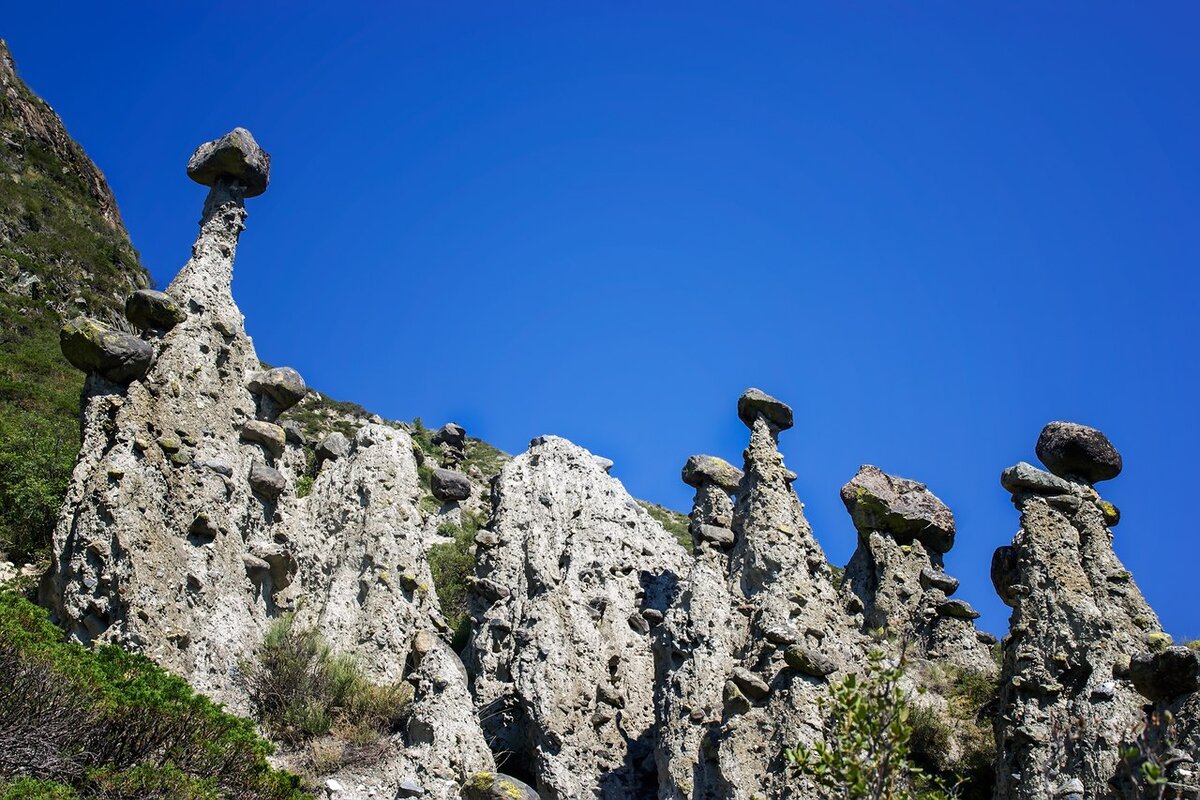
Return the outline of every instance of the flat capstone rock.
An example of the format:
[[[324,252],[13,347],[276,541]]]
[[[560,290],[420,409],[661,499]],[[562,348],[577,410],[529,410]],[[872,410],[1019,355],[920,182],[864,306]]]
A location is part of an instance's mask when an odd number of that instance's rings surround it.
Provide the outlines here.
[[[146,342],[133,335],[112,328],[97,320],[81,316],[66,322],[60,330],[60,347],[65,358],[80,371],[95,373],[116,384],[125,385],[145,375],[153,360],[153,348]]]
[[[187,166],[187,175],[198,183],[211,187],[223,178],[236,180],[244,186],[244,197],[254,197],[264,193],[269,183],[270,157],[258,144],[248,130],[238,127],[219,139],[204,143],[192,154]]]
[[[756,388],[749,388],[740,397],[737,404],[738,416],[748,427],[752,427],[755,420],[758,416],[762,416],[778,430],[785,430],[791,428],[793,424],[793,411],[788,405]]]
[[[742,471],[723,459],[710,455],[698,454],[690,456],[681,471],[681,477],[685,484],[698,488],[706,484],[713,484],[729,493],[736,492],[743,476]]]

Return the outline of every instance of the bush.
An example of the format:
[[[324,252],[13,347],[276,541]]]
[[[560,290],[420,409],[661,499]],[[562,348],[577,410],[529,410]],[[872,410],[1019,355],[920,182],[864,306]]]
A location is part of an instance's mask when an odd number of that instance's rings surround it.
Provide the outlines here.
[[[246,684],[256,713],[272,736],[292,746],[301,746],[330,733],[350,745],[336,764],[325,764],[319,771],[330,771],[339,765],[365,759],[377,753],[373,748],[383,734],[393,731],[404,717],[412,695],[411,686],[403,682],[388,686],[375,686],[366,679],[353,659],[344,655],[334,655],[316,629],[297,625],[294,615],[288,614],[271,623],[254,662],[243,664]]]
[[[824,739],[810,747],[802,744],[785,752],[785,757],[797,772],[834,796],[851,800],[911,800],[918,797],[932,800],[946,796],[942,791],[926,789],[928,778],[911,757],[913,721],[909,695],[900,685],[905,673],[900,665],[893,666],[885,663],[883,652],[873,651],[869,656],[866,675],[860,677],[853,674],[830,686],[830,695],[821,702],[827,715]]]
[[[300,800],[299,778],[269,767],[270,744],[258,737],[251,721],[233,716],[145,658],[106,644],[91,651],[63,641],[62,633],[47,620],[45,612],[17,595],[0,591],[0,778],[35,779],[8,784],[4,797],[72,797],[54,784],[72,788],[84,796],[118,799],[151,797],[212,798],[233,797],[260,800]]]
[[[447,522],[442,524],[437,531],[440,535],[453,538],[452,542],[436,544],[430,547],[427,556],[434,585],[443,615],[455,632],[453,647],[459,651],[465,646],[470,633],[470,617],[468,603],[470,581],[474,573],[475,546],[474,539],[480,527],[480,520],[474,515],[464,512],[462,526]]]

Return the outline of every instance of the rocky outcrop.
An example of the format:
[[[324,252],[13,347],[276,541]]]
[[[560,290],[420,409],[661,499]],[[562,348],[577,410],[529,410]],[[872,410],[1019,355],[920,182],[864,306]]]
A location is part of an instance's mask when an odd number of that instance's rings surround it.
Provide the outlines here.
[[[352,770],[337,777],[348,800],[383,790],[393,797],[401,781],[419,781],[429,797],[453,798],[469,775],[495,766],[473,713],[465,669],[442,638],[451,632],[439,613],[425,550],[417,469],[408,432],[380,424],[366,424],[316,476],[308,496],[299,497],[286,432],[272,420],[307,393],[302,377],[290,368],[262,370],[230,292],[234,256],[246,214],[243,198],[265,187],[267,159],[247,131],[235,132],[237,158],[228,157],[225,140],[198,150],[196,175],[211,186],[191,258],[164,294],[183,311],[170,329],[155,326],[136,342],[154,355],[144,375],[119,375],[85,360],[84,445],[55,535],[56,564],[41,588],[42,601],[80,642],[113,642],[146,654],[215,698],[245,712],[247,706],[238,663],[253,654],[269,622],[285,611],[295,611],[302,624],[315,624],[335,650],[353,656],[371,679],[386,684],[407,679],[416,689],[406,729],[393,735],[392,749],[365,774]]]
[[[858,531],[858,547],[846,567],[843,587],[861,602],[864,632],[877,632],[893,639],[912,657],[947,662],[976,672],[995,674],[995,664],[975,628],[973,620],[979,616],[965,601],[951,598],[960,582],[945,573],[943,556],[953,545],[956,525],[950,509],[923,484],[885,473],[867,464],[841,489],[841,497]]]
[[[645,797],[654,794],[655,772],[654,664],[649,633],[665,611],[687,554],[584,449],[556,437],[541,437],[505,467],[496,482],[491,535],[478,554],[471,610],[476,624],[468,654],[484,730],[495,750],[510,754],[500,768],[535,786],[545,800]]]
[[[999,754],[995,797],[1019,800],[1049,800],[1074,794],[1088,798],[1116,798],[1112,782],[1120,771],[1120,748],[1128,743],[1142,720],[1144,699],[1136,689],[1158,683],[1141,677],[1131,682],[1131,665],[1161,633],[1159,621],[1113,550],[1107,505],[1087,482],[1119,471],[1120,457],[1100,431],[1066,423],[1050,423],[1039,438],[1037,452],[1057,474],[1045,473],[1024,462],[1006,470],[1001,480],[1021,514],[1021,526],[1010,545],[1000,548],[993,559],[992,578],[1003,601],[1013,608],[1008,635],[1004,639],[1000,707],[996,725]]]

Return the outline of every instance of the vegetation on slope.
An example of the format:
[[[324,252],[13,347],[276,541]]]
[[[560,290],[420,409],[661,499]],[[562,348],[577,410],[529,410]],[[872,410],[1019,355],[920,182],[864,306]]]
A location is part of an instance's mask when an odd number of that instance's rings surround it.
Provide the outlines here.
[[[102,177],[75,142],[70,140],[54,112],[13,74],[5,46],[0,41],[0,80],[9,91],[0,91],[0,554],[19,561],[34,560],[48,550],[51,531],[79,445],[79,396],[84,378],[59,355],[58,331],[64,319],[81,312],[112,321],[120,319],[125,298],[133,289],[150,285],[148,277],[130,243]]]
[[[232,715],[146,659],[107,644],[91,650],[65,642],[62,632],[48,621],[44,611],[12,592],[0,592],[0,798],[105,798],[109,800],[144,798],[303,800],[298,777],[272,769],[266,761],[273,747],[257,736],[252,722]]]

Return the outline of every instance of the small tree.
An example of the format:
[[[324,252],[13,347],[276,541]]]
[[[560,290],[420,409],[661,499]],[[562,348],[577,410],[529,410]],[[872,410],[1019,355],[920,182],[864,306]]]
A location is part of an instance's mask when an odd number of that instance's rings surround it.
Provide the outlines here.
[[[786,758],[800,774],[811,779],[833,796],[850,800],[910,800],[914,782],[923,777],[923,771],[911,760],[910,741],[913,732],[908,693],[901,686],[903,667],[886,663],[882,652],[874,651],[869,655],[866,675],[851,675],[832,685],[829,696],[822,699],[822,709],[828,715],[824,740],[809,746],[803,744],[785,751]]]

